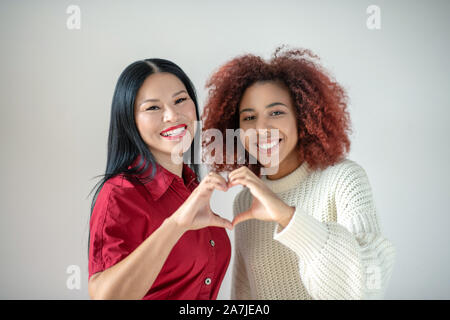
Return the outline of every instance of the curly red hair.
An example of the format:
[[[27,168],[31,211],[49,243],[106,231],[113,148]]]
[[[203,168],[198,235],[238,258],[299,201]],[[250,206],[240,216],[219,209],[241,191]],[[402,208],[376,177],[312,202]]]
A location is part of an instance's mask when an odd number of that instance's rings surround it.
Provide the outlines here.
[[[298,152],[302,161],[306,161],[313,170],[318,168],[323,169],[342,160],[350,149],[350,141],[348,136],[351,132],[350,116],[347,110],[347,96],[344,90],[328,73],[325,69],[316,62],[320,58],[307,49],[295,49],[284,51],[282,46],[276,49],[270,61],[266,62],[261,57],[249,54],[236,57],[222,66],[210,77],[205,86],[208,90],[208,97],[202,115],[203,131],[214,128],[220,130],[225,138],[226,129],[239,129],[239,104],[245,90],[254,83],[260,81],[282,80],[290,92],[296,114],[298,133]],[[239,167],[236,161],[232,164],[212,162],[212,170],[220,172],[233,170]],[[260,163],[256,165],[246,165],[259,175]],[[223,140],[224,152],[228,148]],[[204,140],[202,144],[205,148],[207,144]],[[248,155],[246,150],[246,160]]]

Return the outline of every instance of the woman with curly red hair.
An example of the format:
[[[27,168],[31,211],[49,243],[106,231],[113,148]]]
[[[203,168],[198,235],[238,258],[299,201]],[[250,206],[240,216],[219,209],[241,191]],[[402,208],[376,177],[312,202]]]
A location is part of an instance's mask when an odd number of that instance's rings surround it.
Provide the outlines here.
[[[211,162],[214,171],[228,171],[228,188],[238,185],[245,186],[234,200],[235,251],[233,272],[232,299],[355,299],[382,298],[392,273],[395,256],[395,246],[382,235],[370,184],[364,169],[355,162],[345,157],[350,147],[350,118],[347,108],[347,97],[344,90],[317,61],[318,57],[308,50],[285,50],[278,48],[270,61],[248,54],[233,59],[217,70],[208,81],[209,95],[202,116],[204,133],[213,128],[225,135],[227,129],[239,130],[237,141],[223,141],[224,150],[216,150]],[[219,154],[238,149],[238,145],[243,146],[245,164],[239,165],[240,156],[236,153],[219,159],[232,159],[232,163],[215,160]],[[269,157],[271,161],[261,161]]]

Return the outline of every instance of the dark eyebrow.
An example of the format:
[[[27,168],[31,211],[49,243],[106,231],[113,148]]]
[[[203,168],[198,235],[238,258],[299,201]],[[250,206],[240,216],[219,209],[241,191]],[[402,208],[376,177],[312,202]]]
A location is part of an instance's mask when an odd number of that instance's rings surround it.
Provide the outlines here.
[[[140,106],[145,103],[148,102],[157,102],[160,100],[158,99],[147,99],[143,101],[138,105]],[[184,92],[184,93],[188,93],[184,90],[181,90],[177,92],[172,95],[172,97],[174,97]]]
[[[286,105],[280,102],[276,102],[272,103],[266,106],[265,108],[268,108],[273,107],[277,105],[282,105],[286,107],[287,107]],[[254,109],[250,108],[246,108],[241,110],[240,110],[239,114],[241,114],[243,112],[250,111],[254,111]]]
[[[184,92],[187,93],[185,90],[181,90],[172,95],[172,97],[174,97]]]

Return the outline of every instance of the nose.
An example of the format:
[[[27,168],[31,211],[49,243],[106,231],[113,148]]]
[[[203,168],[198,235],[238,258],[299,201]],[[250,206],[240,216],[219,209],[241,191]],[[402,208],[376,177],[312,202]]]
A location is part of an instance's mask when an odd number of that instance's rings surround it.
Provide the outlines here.
[[[270,120],[271,119],[266,119],[262,117],[258,118],[257,120],[255,129],[257,134],[258,140],[263,142],[268,140],[277,139],[279,138],[279,130],[278,128],[271,125]]]
[[[271,127],[268,123],[265,117],[260,117],[257,120],[256,124],[255,129],[259,137],[260,136],[266,136],[270,135],[270,131]]]
[[[176,112],[175,107],[168,105],[166,105],[165,108],[163,115],[163,121],[166,122],[174,122],[178,121],[179,115],[177,111]]]

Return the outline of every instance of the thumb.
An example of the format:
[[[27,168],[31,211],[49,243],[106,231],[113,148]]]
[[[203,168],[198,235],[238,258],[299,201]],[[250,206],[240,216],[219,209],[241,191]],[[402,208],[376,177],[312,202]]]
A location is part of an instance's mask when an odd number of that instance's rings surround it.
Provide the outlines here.
[[[212,217],[211,217],[209,225],[212,226],[226,228],[232,231],[233,225],[229,220],[223,218],[216,214],[212,212]]]
[[[254,218],[251,210],[247,210],[247,211],[242,212],[235,217],[232,222],[233,227],[234,227],[238,224],[247,220],[253,219]]]

